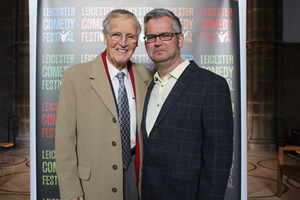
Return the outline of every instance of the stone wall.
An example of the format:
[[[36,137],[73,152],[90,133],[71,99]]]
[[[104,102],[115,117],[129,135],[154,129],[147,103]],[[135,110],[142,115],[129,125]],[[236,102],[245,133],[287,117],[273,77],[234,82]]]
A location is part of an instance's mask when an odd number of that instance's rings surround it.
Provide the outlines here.
[[[14,126],[13,119],[18,119],[16,122],[18,129],[16,129],[17,139],[17,146],[18,143],[22,144],[29,141],[30,126],[29,128],[30,121],[29,116],[29,23],[28,0],[12,0],[10,1],[1,1],[0,6],[0,19],[1,23],[0,36],[0,83],[0,108],[1,112],[0,117],[0,141],[3,142],[7,141],[8,129],[10,128],[10,134],[13,134]],[[10,118],[10,127],[8,121]],[[16,116],[16,118],[12,118],[12,116]]]

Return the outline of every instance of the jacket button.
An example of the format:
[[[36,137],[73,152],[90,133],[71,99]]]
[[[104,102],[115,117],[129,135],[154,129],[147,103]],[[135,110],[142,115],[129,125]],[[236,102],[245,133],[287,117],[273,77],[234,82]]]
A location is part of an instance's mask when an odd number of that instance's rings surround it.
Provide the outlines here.
[[[112,141],[112,146],[116,147],[115,146],[118,144],[114,141]]]
[[[117,189],[116,188],[112,188],[112,192],[116,193],[117,191]]]
[[[115,171],[116,170],[118,169],[117,165],[113,165],[112,167]]]
[[[113,123],[116,123],[118,121],[114,118],[112,118]]]

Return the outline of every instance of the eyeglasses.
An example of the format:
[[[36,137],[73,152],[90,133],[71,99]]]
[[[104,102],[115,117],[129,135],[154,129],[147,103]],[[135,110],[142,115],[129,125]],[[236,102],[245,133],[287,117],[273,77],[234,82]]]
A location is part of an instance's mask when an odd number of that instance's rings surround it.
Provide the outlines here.
[[[173,36],[181,34],[182,33],[174,33],[164,32],[162,33],[161,33],[157,35],[152,34],[148,35],[145,36],[144,39],[146,43],[151,43],[155,42],[157,37],[159,37],[161,41],[167,41],[171,40]]]
[[[135,43],[137,42],[137,38],[136,36],[131,34],[125,35],[125,36],[120,33],[116,32],[117,33],[109,33],[110,36],[113,41],[119,41],[124,37],[125,37],[127,42],[130,43]]]

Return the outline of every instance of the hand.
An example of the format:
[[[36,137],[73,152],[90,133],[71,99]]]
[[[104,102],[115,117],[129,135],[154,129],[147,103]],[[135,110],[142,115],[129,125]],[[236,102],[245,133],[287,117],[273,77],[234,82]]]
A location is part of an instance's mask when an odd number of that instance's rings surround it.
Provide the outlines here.
[[[80,197],[72,198],[72,200],[84,200],[84,197],[82,196]]]

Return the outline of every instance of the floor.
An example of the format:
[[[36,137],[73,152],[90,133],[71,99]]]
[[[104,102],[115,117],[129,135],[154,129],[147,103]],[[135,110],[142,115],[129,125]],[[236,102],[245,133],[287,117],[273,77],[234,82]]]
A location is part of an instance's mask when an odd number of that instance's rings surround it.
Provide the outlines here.
[[[2,158],[0,157],[0,200],[30,200],[30,152],[29,148],[16,148],[9,151],[2,153]],[[11,152],[14,155],[12,160]]]
[[[292,180],[285,177],[284,176],[283,193],[281,198],[276,197],[277,179],[277,151],[273,150],[248,150],[248,200],[296,200],[300,199],[300,185]],[[6,152],[2,154],[4,162],[3,163],[0,155],[0,200],[30,200],[30,156],[29,148],[19,147]],[[11,157],[11,153],[13,153],[14,161]]]
[[[278,152],[275,150],[248,150],[247,163],[248,172],[247,176],[248,190],[248,199],[252,200],[256,199],[263,200],[300,200],[300,184],[295,182],[287,177],[283,176],[283,193],[281,198],[279,198],[275,195],[277,192],[277,164]],[[297,159],[292,159],[289,157],[285,157],[285,161],[293,162],[296,164],[300,165],[300,161],[297,161]]]

